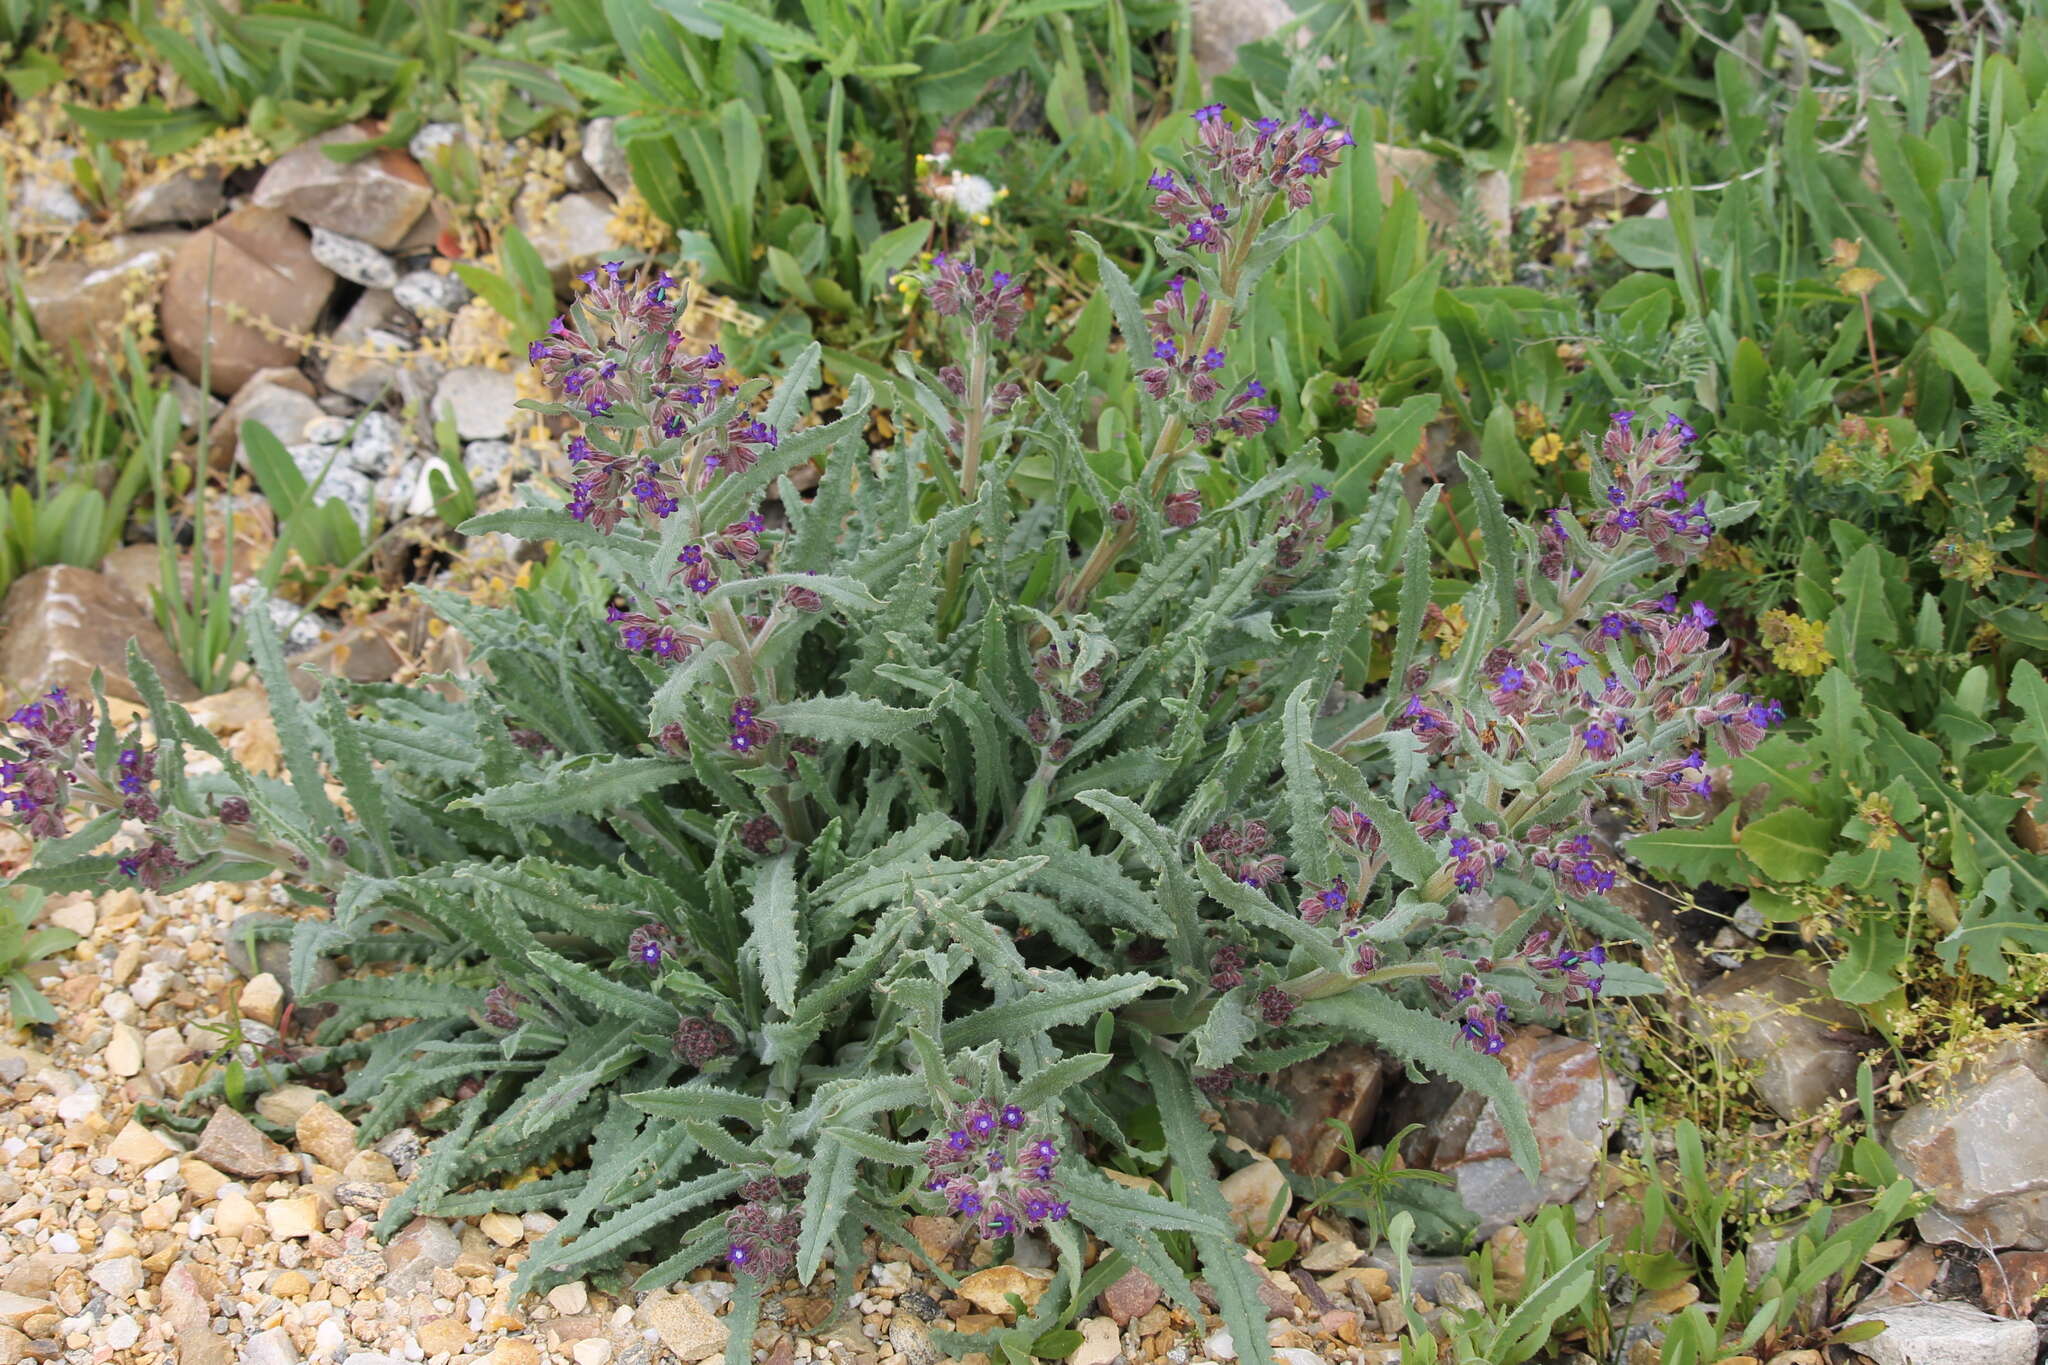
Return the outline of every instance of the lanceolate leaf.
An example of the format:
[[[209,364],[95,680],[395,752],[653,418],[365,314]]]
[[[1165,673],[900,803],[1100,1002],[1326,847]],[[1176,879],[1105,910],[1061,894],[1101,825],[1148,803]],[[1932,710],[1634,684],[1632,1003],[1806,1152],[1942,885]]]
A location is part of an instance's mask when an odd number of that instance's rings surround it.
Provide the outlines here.
[[[747,950],[760,972],[770,999],[786,1016],[795,1012],[796,995],[804,959],[804,943],[798,919],[795,854],[792,850],[761,864],[757,873],[753,900],[747,916],[752,929]]]
[[[1302,1022],[1334,1029],[1347,1036],[1366,1041],[1488,1098],[1505,1132],[1514,1161],[1534,1181],[1541,1161],[1525,1103],[1500,1062],[1476,1052],[1454,1024],[1398,1002],[1379,988],[1358,986],[1341,993],[1307,1002],[1296,1015]]]
[[[519,821],[582,813],[603,813],[628,804],[682,777],[684,772],[676,762],[663,758],[612,756],[590,763],[565,767],[542,780],[514,783],[453,803],[456,807],[478,809],[500,819]]]

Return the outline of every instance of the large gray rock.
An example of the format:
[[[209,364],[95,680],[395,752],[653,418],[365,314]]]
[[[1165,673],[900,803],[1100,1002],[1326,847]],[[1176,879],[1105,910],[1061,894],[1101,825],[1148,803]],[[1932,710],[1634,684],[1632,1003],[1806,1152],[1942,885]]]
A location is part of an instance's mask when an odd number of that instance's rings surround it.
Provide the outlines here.
[[[203,165],[178,170],[163,178],[138,188],[130,196],[123,211],[123,219],[129,227],[142,227],[210,223],[224,208],[224,166]]]
[[[1931,1241],[1959,1241],[1982,1247],[2048,1250],[2048,1130],[2048,1040],[2033,1038],[2002,1045],[1958,1074],[1946,1094],[1908,1109],[1893,1125],[1886,1144],[1901,1171],[1935,1199],[1935,1205],[1916,1220],[1921,1236]]]
[[[267,429],[287,448],[306,440],[309,427],[326,417],[310,392],[310,386],[296,370],[263,373],[239,390],[221,419],[226,442],[231,444],[235,465],[248,468],[248,457],[243,435],[244,425],[253,422]]]
[[[1453,1176],[1461,1202],[1478,1220],[1477,1237],[1482,1240],[1549,1204],[1569,1203],[1585,1192],[1613,1125],[1622,1117],[1633,1088],[1607,1067],[1591,1044],[1538,1027],[1516,1032],[1500,1056],[1529,1113],[1539,1147],[1540,1179],[1532,1184],[1511,1158],[1506,1131],[1492,1102],[1470,1091],[1460,1095],[1424,1135],[1428,1164]]]
[[[1873,1339],[1855,1344],[1854,1350],[1880,1365],[2034,1365],[2039,1349],[2039,1333],[2030,1321],[1999,1319],[1962,1303],[1919,1303],[1852,1318],[1844,1328],[1875,1320],[1886,1323],[1885,1331]]]
[[[1749,962],[1719,979],[1701,993],[1699,1012],[1702,1032],[1715,1039],[1725,1036],[1735,1057],[1758,1068],[1754,1086],[1757,1096],[1782,1117],[1796,1121],[1851,1092],[1862,1053],[1873,1041],[1861,1031],[1858,1013],[1832,998],[1821,966],[1801,959],[1769,958]]]
[[[609,226],[616,207],[606,195],[594,192],[565,195],[536,214],[521,215],[517,223],[558,283],[564,281],[574,271],[587,268],[619,248]]]
[[[1193,53],[1203,76],[1220,76],[1235,67],[1240,47],[1270,38],[1297,16],[1286,0],[1194,0],[1191,16]],[[1308,34],[1301,31],[1296,45],[1304,44]]]
[[[462,440],[503,440],[510,432],[518,401],[517,380],[511,373],[482,367],[465,367],[449,371],[436,389],[431,415],[437,422],[446,410],[451,410],[458,435]]]
[[[343,125],[299,145],[274,162],[256,186],[251,199],[258,206],[280,210],[310,226],[325,228],[387,250],[399,245],[430,204],[432,193],[426,174],[404,152],[383,148],[350,162],[335,161],[323,151],[328,145],[364,142],[370,134],[358,125]]]

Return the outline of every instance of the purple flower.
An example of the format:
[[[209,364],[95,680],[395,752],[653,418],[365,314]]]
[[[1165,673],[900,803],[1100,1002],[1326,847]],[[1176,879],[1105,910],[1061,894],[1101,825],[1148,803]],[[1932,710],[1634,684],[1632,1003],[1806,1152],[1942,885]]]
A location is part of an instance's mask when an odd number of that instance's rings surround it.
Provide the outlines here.
[[[1177,356],[1177,349],[1173,342],[1166,340],[1161,340],[1154,345],[1153,354],[1156,359],[1171,360]]]
[[[1175,180],[1173,174],[1169,171],[1161,171],[1151,176],[1147,182],[1150,188],[1162,192],[1171,192],[1175,187]]]
[[[1203,355],[1202,362],[1205,369],[1213,371],[1221,368],[1225,362],[1225,354],[1222,349],[1211,347]]]
[[[1191,115],[1198,124],[1209,124],[1219,119],[1225,114],[1225,106],[1219,102],[1200,107]]]

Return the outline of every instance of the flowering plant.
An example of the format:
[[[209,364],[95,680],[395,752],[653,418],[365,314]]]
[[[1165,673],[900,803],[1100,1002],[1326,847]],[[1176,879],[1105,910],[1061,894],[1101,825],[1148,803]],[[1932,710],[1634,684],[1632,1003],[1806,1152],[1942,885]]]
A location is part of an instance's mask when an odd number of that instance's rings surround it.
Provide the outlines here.
[[[296,894],[321,906],[293,944],[296,989],[324,953],[397,964],[396,974],[336,981],[311,996],[334,1007],[302,1069],[363,1060],[348,1084],[371,1137],[411,1118],[443,1134],[382,1226],[422,1213],[549,1208],[561,1219],[524,1264],[522,1286],[651,1257],[647,1287],[719,1258],[741,1271],[743,1315],[785,1271],[811,1281],[828,1253],[917,1213],[953,1216],[965,1240],[1044,1236],[1062,1251],[1054,1293],[996,1344],[1027,1348],[1078,1291],[1085,1229],[1195,1312],[1200,1299],[1160,1234],[1186,1233],[1243,1353],[1265,1358],[1264,1314],[1215,1177],[1205,1103],[1351,1036],[1484,1091],[1499,1105],[1517,1160],[1535,1170],[1535,1138],[1503,1070],[1490,1058],[1515,1020],[1588,999],[1614,969],[1601,945],[1638,932],[1602,900],[1621,868],[1585,821],[1593,801],[1632,797],[1652,821],[1686,818],[1711,791],[1707,745],[1739,750],[1776,716],[1713,685],[1712,615],[1669,594],[1669,578],[1731,514],[1687,488],[1689,431],[1618,416],[1596,471],[1596,507],[1511,527],[1482,472],[1467,466],[1486,549],[1476,584],[1430,574],[1433,491],[1411,508],[1395,475],[1339,528],[1316,447],[1251,480],[1230,447],[1263,436],[1274,415],[1230,339],[1261,271],[1311,228],[1301,211],[1350,138],[1325,118],[1239,122],[1203,109],[1187,163],[1154,180],[1171,277],[1148,307],[1116,261],[1096,255],[1128,346],[1147,354],[1142,458],[1114,480],[1082,441],[1085,381],[1053,391],[1010,377],[1003,349],[1032,303],[1030,283],[974,260],[938,258],[923,294],[950,329],[955,364],[898,363],[919,427],[894,448],[870,449],[861,379],[830,422],[800,428],[820,359],[813,347],[771,391],[673,336],[674,281],[606,266],[530,355],[564,400],[532,407],[575,424],[566,498],[479,519],[470,528],[557,539],[567,552],[541,584],[500,610],[429,594],[485,667],[450,688],[356,687],[301,704],[272,641],[258,642],[291,782],[264,782],[221,753],[218,776],[164,783],[158,826],[183,879],[285,870]],[[1383,695],[1347,693],[1341,668],[1386,582],[1399,604]],[[1177,1167],[1178,1203],[1105,1180],[1089,1156]],[[205,734],[165,702],[141,665],[168,776]],[[1021,504],[1010,476],[1024,457],[1047,460],[1058,487],[1049,505]],[[583,1149],[588,1163],[505,1191],[494,1178]],[[1437,595],[1462,605],[1462,636],[1424,642]],[[778,478],[822,461],[815,495],[767,500]],[[1070,503],[1097,528],[1092,550],[1069,553]],[[71,846],[43,876],[92,872]],[[357,1042],[363,1023],[412,1021]]]

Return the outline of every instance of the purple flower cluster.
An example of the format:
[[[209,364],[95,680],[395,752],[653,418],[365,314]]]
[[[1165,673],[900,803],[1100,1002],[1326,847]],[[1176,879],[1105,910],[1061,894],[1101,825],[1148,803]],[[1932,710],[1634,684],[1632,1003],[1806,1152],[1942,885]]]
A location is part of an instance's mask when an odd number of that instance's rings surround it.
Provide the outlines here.
[[[736,1039],[730,1030],[706,1016],[685,1016],[678,1022],[673,1041],[674,1054],[687,1065],[702,1071],[716,1060],[732,1053],[736,1046]]]
[[[1304,489],[1296,486],[1281,497],[1276,531],[1278,538],[1272,572],[1260,583],[1260,590],[1272,596],[1282,593],[1307,576],[1319,557],[1333,524],[1333,515],[1326,505],[1332,495],[1320,484]]]
[[[647,923],[636,928],[628,937],[627,956],[632,962],[649,970],[657,970],[666,959],[677,955],[682,947],[676,934],[666,926],[657,923]]]
[[[1265,386],[1254,378],[1226,397],[1222,372],[1228,359],[1224,347],[1204,344],[1215,304],[1205,290],[1189,290],[1186,277],[1177,275],[1147,312],[1146,322],[1153,364],[1138,372],[1138,380],[1152,398],[1161,402],[1171,398],[1186,405],[1195,439],[1205,444],[1219,428],[1240,436],[1254,436],[1279,419],[1279,410],[1269,401]]]
[[[972,1223],[980,1237],[991,1240],[1068,1218],[1070,1205],[1058,1199],[1053,1170],[1061,1152],[1050,1133],[1037,1126],[1022,1108],[982,1099],[962,1108],[941,1125],[925,1150],[926,1190],[944,1195],[948,1211]]]
[[[1227,876],[1248,886],[1262,888],[1279,879],[1285,872],[1285,859],[1272,849],[1272,835],[1262,820],[1233,820],[1213,824],[1197,841],[1197,846],[1208,855]]]
[[[775,723],[759,717],[757,700],[750,696],[742,696],[733,703],[728,719],[729,728],[728,747],[735,755],[749,756],[762,753],[780,731]]]
[[[1611,470],[1612,481],[1604,491],[1604,504],[1587,529],[1594,542],[1610,550],[1634,538],[1648,543],[1662,562],[1675,566],[1685,563],[1702,549],[1715,533],[1702,496],[1689,496],[1681,467],[1688,465],[1686,450],[1697,434],[1674,414],[1660,428],[1637,430],[1634,411],[1616,412],[1602,443],[1602,457]]]
[[[576,473],[568,509],[572,516],[609,533],[630,514],[659,521],[675,513],[685,492],[701,492],[721,477],[746,470],[779,441],[779,433],[743,409],[728,410],[736,387],[719,374],[727,360],[716,345],[696,355],[685,350],[685,336],[672,330],[680,309],[669,296],[678,283],[664,272],[652,283],[622,280],[619,262],[581,276],[590,288],[576,310],[551,322],[548,336],[530,343],[529,358],[544,380],[580,408],[588,429],[569,438],[565,451]],[[645,428],[608,420],[626,411],[646,420]]]
[[[779,851],[784,843],[783,831],[778,821],[772,816],[763,814],[752,817],[741,826],[739,838],[743,847],[757,856],[767,856]]]
[[[1197,169],[1185,180],[1168,171],[1155,174],[1148,183],[1155,192],[1154,210],[1184,234],[1187,249],[1217,252],[1227,249],[1232,232],[1255,232],[1271,197],[1281,195],[1292,211],[1306,207],[1311,200],[1310,181],[1327,176],[1355,139],[1333,119],[1304,109],[1295,120],[1260,119],[1233,123],[1220,103],[1196,110],[1197,140],[1191,151]]]
[[[155,779],[155,753],[132,740],[116,756],[113,784],[107,784],[87,761],[95,752],[94,715],[90,701],[61,686],[17,709],[8,719],[7,747],[0,747],[0,805],[31,837],[48,840],[66,835],[66,812],[75,803],[115,812],[144,826],[142,843],[115,857],[118,872],[149,890],[158,890],[190,866],[156,824],[162,813],[151,787]]]
[[[504,984],[499,984],[488,991],[484,998],[483,1018],[485,1023],[494,1028],[508,1031],[517,1028],[520,1022],[516,1007],[520,1004],[527,1003],[527,997]]]
[[[15,757],[0,759],[0,807],[11,807],[12,816],[33,838],[61,839],[66,832],[64,817],[71,785],[79,780],[76,766],[80,757],[93,751],[93,717],[91,703],[60,686],[15,711],[7,720],[13,731],[8,737],[17,749]]]
[[[1617,875],[1599,856],[1591,835],[1579,834],[1560,840],[1550,847],[1533,849],[1529,859],[1534,865],[1552,871],[1561,888],[1583,897],[1608,893],[1616,886]]]
[[[728,1240],[726,1262],[733,1271],[745,1272],[763,1284],[774,1284],[794,1269],[796,1248],[801,1228],[801,1196],[808,1177],[763,1176],[743,1184],[739,1192],[745,1202],[726,1216],[725,1229]]]
[[[1546,951],[1552,936],[1548,930],[1538,930],[1525,941],[1520,954],[1522,965],[1539,976],[1539,988],[1547,999],[1555,1003],[1570,1003],[1599,996],[1603,986],[1603,974],[1597,970],[1607,963],[1607,955],[1603,946],[1597,944],[1586,950],[1561,949],[1554,953]]]
[[[941,317],[962,316],[973,328],[990,327],[996,338],[1006,341],[1013,338],[1025,314],[1023,284],[1004,271],[985,272],[972,258],[938,254],[933,260],[930,275],[923,281],[923,291],[936,313]]]
[[[1489,1055],[1498,1054],[1506,1045],[1505,1025],[1509,1022],[1509,1010],[1499,992],[1486,987],[1476,975],[1466,974],[1450,997],[1453,1005],[1463,1003],[1460,1031],[1476,1050]]]

